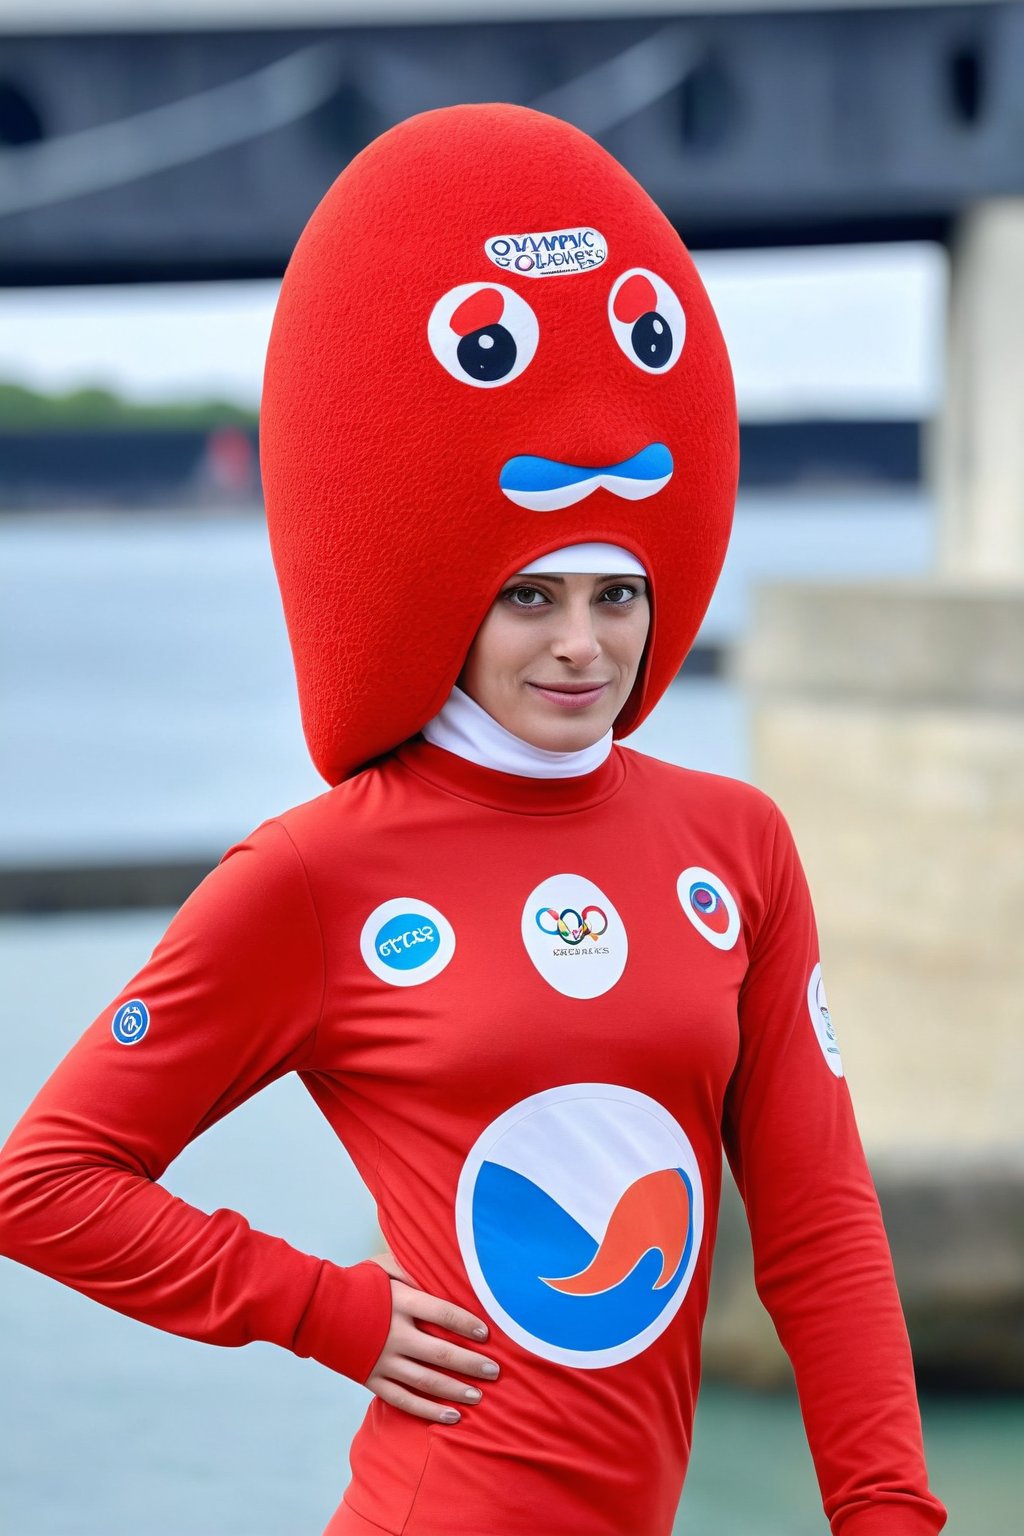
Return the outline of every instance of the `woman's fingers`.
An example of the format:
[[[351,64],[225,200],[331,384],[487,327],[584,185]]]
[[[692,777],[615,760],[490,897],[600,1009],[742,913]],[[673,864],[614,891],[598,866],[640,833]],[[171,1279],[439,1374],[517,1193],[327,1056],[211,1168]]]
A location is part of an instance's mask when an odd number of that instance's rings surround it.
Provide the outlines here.
[[[453,1302],[408,1286],[403,1289],[402,1301],[404,1310],[417,1319],[430,1322],[448,1331],[485,1341],[489,1331],[483,1320]]]
[[[395,1341],[397,1350],[407,1359],[427,1365],[435,1371],[439,1369],[455,1374],[494,1380],[500,1374],[497,1363],[483,1355],[427,1333],[411,1323],[397,1331]]]
[[[481,1401],[482,1391],[458,1376],[495,1380],[500,1372],[496,1363],[473,1349],[423,1329],[422,1323],[478,1342],[487,1339],[488,1327],[482,1319],[452,1301],[426,1293],[399,1276],[405,1274],[389,1249],[373,1258],[391,1276],[392,1318],[387,1341],[365,1385],[385,1402],[411,1415],[441,1423],[456,1423],[462,1415],[452,1404],[471,1405]]]
[[[421,1397],[409,1389],[387,1379],[371,1377],[366,1384],[381,1400],[402,1411],[429,1421],[449,1424],[458,1422],[461,1417],[460,1411],[456,1408]]]
[[[436,1370],[419,1360],[406,1357],[397,1359],[393,1364],[390,1373],[390,1379],[403,1387],[410,1388],[415,1394],[424,1394],[462,1405],[479,1402],[483,1394],[480,1389]]]

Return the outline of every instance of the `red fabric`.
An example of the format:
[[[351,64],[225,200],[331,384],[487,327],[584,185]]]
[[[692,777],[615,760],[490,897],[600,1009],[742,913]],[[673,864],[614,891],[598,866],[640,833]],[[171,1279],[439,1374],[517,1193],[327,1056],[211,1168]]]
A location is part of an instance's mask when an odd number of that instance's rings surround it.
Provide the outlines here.
[[[725,555],[738,473],[738,435],[732,378],[722,337],[700,279],[677,233],[632,177],[592,140],[565,122],[514,105],[452,107],[411,118],[372,143],[340,175],[308,222],[285,275],[268,351],[261,417],[261,462],[270,536],[293,650],[305,733],[317,769],[332,783],[419,730],[447,698],[475,633],[501,583],[529,560],[571,543],[600,541],[620,544],[640,558],[651,577],[654,617],[646,667],[615,728],[623,736],[646,716],[678,670],[698,630]],[[500,388],[476,388],[446,371],[428,344],[428,319],[444,293],[469,283],[510,288],[532,308],[539,330],[536,352],[527,369]],[[601,487],[574,505],[542,513],[513,504],[498,486],[502,467],[512,455],[533,455],[594,468],[620,463],[652,443],[664,443],[675,461],[672,479],[654,495],[634,502]],[[612,329],[607,306],[616,280],[635,266],[652,272],[672,289],[686,317],[679,359],[662,373],[645,372],[626,356]],[[484,252],[494,236],[563,230],[591,226],[607,241],[608,259],[594,269],[533,278],[500,269]],[[470,310],[474,326],[490,317]]]
[[[917,1504],[912,1490],[907,1490],[904,1504],[894,1502],[883,1505],[863,1508],[835,1527],[836,1536],[930,1536],[935,1528],[932,1510],[923,1509]]]
[[[689,1456],[724,1143],[749,1210],[759,1287],[792,1359],[814,1458],[834,1536],[920,1536],[940,1530],[945,1513],[927,1489],[910,1355],[881,1220],[844,1081],[829,1069],[808,1009],[808,982],[819,953],[807,887],[786,824],[767,797],[741,783],[669,767],[621,748],[585,779],[523,783],[418,742],[259,830],[206,879],[122,997],[144,1000],[151,1024],[136,1045],[118,1044],[106,1009],[45,1087],[0,1156],[0,1248],[121,1310],[173,1331],[228,1344],[267,1338],[360,1378],[368,1371],[387,1331],[386,1278],[373,1264],[338,1270],[253,1231],[233,1212],[199,1213],[151,1182],[189,1139],[280,1072],[297,1070],[378,1201],[382,1228],[398,1259],[422,1288],[488,1315],[501,1377],[453,1428],[429,1424],[373,1400],[351,1450],[353,1479],[330,1530],[442,1536],[535,1536],[538,1530],[593,1536],[668,1536]],[[691,1211],[704,1198],[678,1306],[661,1331],[620,1360],[562,1362],[516,1336],[471,1276],[463,1191],[475,1148],[526,1101],[599,1108],[610,1134],[585,1155],[545,1156],[543,1168],[586,1207],[609,1159],[636,1152],[622,1118],[635,1100],[684,1131],[693,1154]],[[394,962],[413,956],[425,903],[450,923],[455,945],[439,973],[410,987],[364,955],[369,915],[401,897]],[[527,950],[535,891],[554,876],[565,917],[586,880],[600,888],[587,910],[598,939],[552,941],[557,988]],[[586,1000],[559,990],[576,968],[600,965],[625,962],[615,983]],[[709,883],[735,903],[737,926],[687,914],[679,884],[705,908]]]
[[[370,1262],[347,1269],[297,1251],[280,1239],[251,1229],[242,1216],[227,1209],[204,1214],[154,1182],[189,1141],[275,1078],[303,1066],[315,1050],[324,979],[322,952],[303,868],[282,828],[270,823],[225,858],[182,907],[146,966],[89,1028],[52,1075],[7,1141],[0,1159],[0,1250],[129,1316],[204,1342],[237,1347],[256,1339],[271,1341],[363,1381],[380,1353],[390,1322],[390,1280]],[[150,1031],[134,1046],[119,1045],[110,1027],[119,1004],[142,995],[150,1011]]]

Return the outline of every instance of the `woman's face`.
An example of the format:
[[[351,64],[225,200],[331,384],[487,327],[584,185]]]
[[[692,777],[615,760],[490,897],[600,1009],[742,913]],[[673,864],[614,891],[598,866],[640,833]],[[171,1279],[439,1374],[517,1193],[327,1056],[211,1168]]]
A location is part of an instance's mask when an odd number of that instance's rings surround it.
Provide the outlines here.
[[[631,691],[644,650],[650,619],[646,582],[642,577],[573,574],[517,576],[505,583],[477,633],[458,681],[461,688],[506,729],[533,745],[552,751],[575,751],[595,743],[608,731]]]

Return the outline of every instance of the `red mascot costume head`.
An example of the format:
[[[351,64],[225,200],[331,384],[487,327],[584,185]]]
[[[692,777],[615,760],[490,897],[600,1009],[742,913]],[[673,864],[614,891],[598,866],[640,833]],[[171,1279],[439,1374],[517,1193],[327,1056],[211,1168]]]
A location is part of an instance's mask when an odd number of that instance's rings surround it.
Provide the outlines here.
[[[442,109],[407,120],[371,144],[340,175],[311,217],[286,271],[269,346],[261,418],[261,459],[270,535],[294,655],[305,734],[318,771],[332,784],[418,731],[444,705],[475,634],[502,582],[540,556],[575,543],[614,543],[638,557],[648,572],[653,616],[644,665],[614,731],[626,735],[649,713],[678,670],[698,630],[724,559],[735,497],[738,457],[735,401],[727,353],[705,290],[675,230],[632,177],[594,141],[561,120],[502,104]]]

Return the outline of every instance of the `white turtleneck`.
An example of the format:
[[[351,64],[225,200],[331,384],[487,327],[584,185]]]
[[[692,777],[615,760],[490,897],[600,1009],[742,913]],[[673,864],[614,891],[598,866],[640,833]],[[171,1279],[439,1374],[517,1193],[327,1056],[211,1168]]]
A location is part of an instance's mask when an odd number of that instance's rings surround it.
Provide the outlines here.
[[[606,760],[611,750],[613,733],[611,729],[594,744],[577,751],[555,752],[540,748],[509,732],[459,687],[455,686],[441,711],[423,727],[422,734],[427,741],[481,766],[518,776],[551,779],[576,777],[592,772]]]

